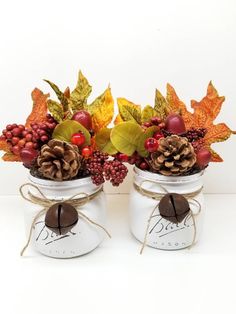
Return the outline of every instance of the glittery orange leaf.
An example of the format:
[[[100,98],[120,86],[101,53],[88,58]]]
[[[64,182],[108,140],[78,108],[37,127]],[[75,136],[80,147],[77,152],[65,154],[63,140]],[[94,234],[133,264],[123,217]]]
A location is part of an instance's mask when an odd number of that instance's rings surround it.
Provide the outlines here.
[[[43,94],[43,92],[37,88],[35,88],[32,92],[31,96],[33,101],[33,106],[31,114],[28,117],[26,121],[26,127],[30,127],[30,124],[34,122],[42,122],[46,121],[47,107],[47,99],[49,96],[49,94]]]
[[[191,102],[191,106],[194,110],[193,113],[189,112],[186,107],[184,103],[179,99],[173,87],[168,84],[167,87],[167,101],[170,106],[172,112],[178,112],[182,115],[187,129],[194,128],[205,128],[207,132],[204,138],[204,146],[210,150],[212,155],[212,161],[217,162],[223,161],[221,157],[209,147],[213,143],[224,141],[228,139],[233,132],[231,130],[225,123],[213,124],[221,109],[223,103],[226,97],[219,96],[217,91],[212,84],[212,82],[210,82],[207,89],[207,93],[205,97],[199,102],[192,100]]]
[[[20,157],[21,156],[18,156],[10,152],[9,153],[5,153],[2,158],[2,160],[10,162],[18,162],[22,161]]]
[[[10,153],[10,148],[8,144],[5,140],[0,140],[0,150],[1,150],[8,153],[9,151]]]

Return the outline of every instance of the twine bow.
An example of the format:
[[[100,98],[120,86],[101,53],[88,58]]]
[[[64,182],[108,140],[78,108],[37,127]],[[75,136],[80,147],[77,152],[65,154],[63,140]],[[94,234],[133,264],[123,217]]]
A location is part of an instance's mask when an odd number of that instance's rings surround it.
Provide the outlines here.
[[[28,247],[30,243],[34,227],[37,220],[46,213],[49,208],[53,205],[59,202],[59,200],[53,199],[48,199],[40,189],[36,186],[30,183],[22,184],[19,191],[23,199],[34,204],[40,205],[44,208],[38,212],[32,221],[27,241],[20,254],[22,256]],[[64,202],[74,206],[80,216],[82,217],[90,223],[102,229],[106,233],[109,238],[111,238],[110,233],[101,225],[97,223],[90,218],[82,212],[79,208],[84,205],[89,201],[95,198],[102,190],[102,188],[90,195],[84,192],[78,193],[74,195],[68,199],[64,200],[60,200],[60,202]],[[28,189],[26,196],[24,193],[24,189],[26,186],[30,186],[37,190],[41,197],[33,195]]]
[[[155,181],[149,180],[143,180],[139,186],[135,182],[133,187],[137,190],[136,191],[143,195],[158,201],[154,208],[153,209],[148,219],[146,228],[143,242],[141,247],[140,254],[142,254],[147,242],[147,238],[150,225],[153,215],[159,204],[159,203],[163,196],[170,192],[160,184]],[[193,226],[194,230],[192,242],[188,249],[190,249],[195,243],[197,231],[195,217],[199,215],[201,211],[201,204],[193,197],[195,197],[202,191],[202,187],[196,191],[191,193],[181,194],[183,196],[188,200],[190,204],[194,204],[198,206],[198,210],[195,214],[190,208],[190,214],[193,221]],[[142,186],[145,182],[154,183],[158,185],[163,191],[165,193],[162,193],[152,192],[142,188]]]

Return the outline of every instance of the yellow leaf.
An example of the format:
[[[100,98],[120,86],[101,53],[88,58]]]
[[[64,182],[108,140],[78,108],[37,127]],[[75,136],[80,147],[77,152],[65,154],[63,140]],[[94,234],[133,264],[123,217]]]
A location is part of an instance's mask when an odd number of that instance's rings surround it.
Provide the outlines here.
[[[124,98],[118,98],[117,100],[119,111],[119,113],[123,121],[133,121],[139,124],[141,123],[141,106],[133,103]]]
[[[88,105],[88,109],[92,116],[92,121],[93,129],[96,133],[100,130],[108,126],[111,121],[112,121],[114,112],[114,101],[111,93],[111,89],[107,88],[104,93],[94,100],[94,101],[89,107]]]

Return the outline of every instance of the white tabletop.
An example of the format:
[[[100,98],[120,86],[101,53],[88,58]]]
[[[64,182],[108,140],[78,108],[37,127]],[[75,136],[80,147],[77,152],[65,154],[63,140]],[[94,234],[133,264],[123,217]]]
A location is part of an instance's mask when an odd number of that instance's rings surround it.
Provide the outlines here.
[[[129,234],[127,209],[128,201],[128,195],[108,195],[109,208],[108,215],[109,223],[108,227],[113,236],[111,240],[107,239],[101,246],[91,253],[78,258],[63,260],[48,258],[38,254],[29,249],[25,257],[20,257],[19,252],[25,241],[22,209],[23,203],[19,197],[13,196],[0,196],[0,224],[1,246],[0,287],[1,313],[7,314],[78,313],[84,314],[149,313],[203,313],[236,313],[235,291],[236,275],[236,195],[230,194],[212,195],[206,195],[206,209],[204,229],[200,242],[190,250],[186,250],[170,252],[157,250],[146,247],[143,254],[139,256],[140,244]]]

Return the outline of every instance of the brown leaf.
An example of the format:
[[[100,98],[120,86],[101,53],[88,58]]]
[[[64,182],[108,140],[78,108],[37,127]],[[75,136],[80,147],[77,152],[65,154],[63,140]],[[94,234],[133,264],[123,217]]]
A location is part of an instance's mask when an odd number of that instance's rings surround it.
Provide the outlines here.
[[[32,95],[33,105],[32,112],[31,112],[26,121],[25,127],[30,127],[30,124],[34,122],[42,122],[46,121],[47,107],[47,100],[49,96],[49,94],[43,94],[43,92],[37,88],[35,88],[32,92],[31,97]]]

